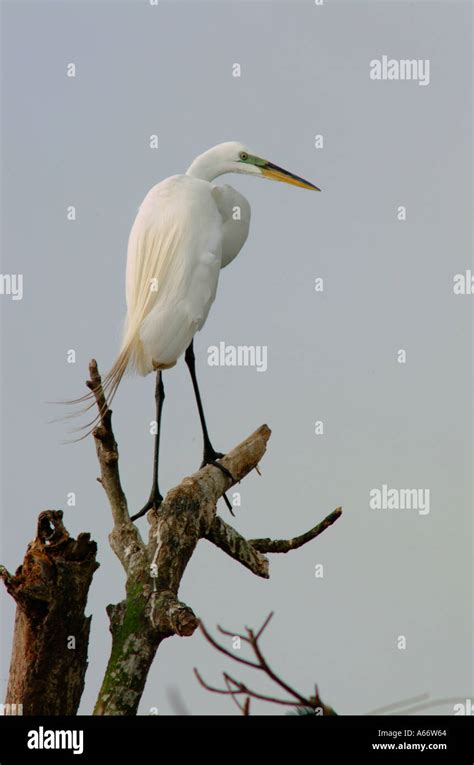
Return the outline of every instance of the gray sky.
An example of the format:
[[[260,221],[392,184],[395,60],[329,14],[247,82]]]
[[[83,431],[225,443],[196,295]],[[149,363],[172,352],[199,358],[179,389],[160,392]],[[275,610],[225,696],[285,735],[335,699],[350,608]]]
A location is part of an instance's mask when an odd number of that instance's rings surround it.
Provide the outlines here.
[[[202,540],[184,576],[180,595],[211,628],[217,623],[237,631],[260,624],[272,609],[276,613],[263,647],[274,667],[302,692],[310,693],[317,681],[323,699],[341,714],[358,713],[427,691],[434,698],[472,695],[472,296],[453,294],[453,276],[471,268],[472,162],[471,71],[472,38],[469,3],[311,2],[165,2],[37,2],[3,2],[2,173],[2,273],[23,273],[23,300],[2,299],[2,514],[1,561],[11,570],[20,564],[40,510],[63,507],[69,532],[89,531],[98,543],[101,566],[94,578],[87,609],[93,614],[87,681],[80,712],[91,712],[111,646],[105,606],[122,598],[125,577],[107,542],[111,521],[91,439],[65,447],[66,424],[48,424],[63,411],[46,402],[83,394],[88,360],[94,355],[104,373],[117,353],[124,312],[124,275],[127,237],[137,209],[148,188],[172,173],[184,172],[196,154],[223,140],[240,140],[259,154],[321,186],[322,194],[239,176],[222,178],[247,196],[252,206],[251,234],[239,258],[222,273],[217,298],[205,327],[195,340],[198,369],[211,436],[216,448],[227,451],[265,421],[274,430],[260,478],[254,473],[241,486],[242,505],[232,522],[243,535],[282,537],[300,534],[341,504],[345,514],[330,531],[295,553],[271,557],[271,580],[260,580]],[[204,692],[193,678],[193,666],[216,685],[226,664],[200,636],[166,640],[150,673],[139,712],[173,714],[167,692],[175,686],[194,714],[236,714],[231,702]],[[154,379],[126,378],[114,402],[114,426],[120,450],[122,480],[132,512],[140,508],[150,492]],[[182,361],[164,377],[167,395],[163,419],[161,487],[166,490],[198,467],[201,457],[200,429],[186,367]],[[268,346],[268,370],[207,366],[207,347],[220,343]],[[430,83],[370,80],[369,61],[383,57],[430,60]],[[371,509],[369,492],[383,486],[430,490],[430,513],[421,516],[416,509]],[[8,671],[14,606],[2,593],[2,695]],[[256,705],[254,713],[281,713],[281,709]],[[69,61],[78,67],[74,80],[64,75]],[[76,205],[77,220],[66,220],[67,205]],[[66,507],[67,492],[76,492],[77,507]],[[149,149],[149,135],[159,135],[159,150]],[[324,435],[314,435],[315,420],[324,421]],[[67,349],[76,350],[77,364],[67,364]],[[313,290],[316,277],[324,278],[324,293]],[[407,221],[397,221],[398,206],[406,206]],[[313,147],[316,133],[324,136],[324,149]],[[406,364],[397,363],[398,349],[406,349]],[[232,77],[232,64],[241,64],[241,78]],[[324,564],[324,578],[315,578],[315,565]],[[406,650],[397,648],[398,635],[406,636]],[[230,521],[222,502],[218,511]]]

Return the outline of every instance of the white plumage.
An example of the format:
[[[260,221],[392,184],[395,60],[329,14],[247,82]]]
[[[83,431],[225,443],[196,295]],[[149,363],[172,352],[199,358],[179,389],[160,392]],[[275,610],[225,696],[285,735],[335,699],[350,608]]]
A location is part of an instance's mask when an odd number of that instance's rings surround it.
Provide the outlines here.
[[[142,202],[132,227],[129,239],[126,273],[127,314],[120,353],[110,371],[103,380],[103,386],[110,404],[125,371],[132,368],[142,375],[172,367],[189,346],[196,332],[202,328],[215,298],[220,270],[231,262],[240,251],[248,236],[251,214],[249,201],[229,185],[218,186],[211,182],[217,177],[230,172],[267,177],[307,188],[318,189],[306,181],[249,152],[240,142],[227,142],[214,147],[196,158],[185,175],[172,176],[153,187]],[[81,400],[92,399],[90,393]]]
[[[216,293],[222,253],[222,223],[219,212],[206,182],[184,176],[174,176],[159,184],[150,191],[143,202],[131,231],[129,243],[126,276],[127,316],[123,347],[130,345],[132,363],[139,373],[144,375],[155,369],[165,369],[173,366],[192,340],[195,333],[204,323]],[[206,226],[193,225],[196,220],[206,220]]]
[[[207,175],[205,163],[195,168],[191,167],[187,174],[170,177],[150,189],[139,209],[129,236],[126,273],[126,288],[127,310],[121,352],[104,382],[111,400],[126,368],[132,368],[142,375],[174,366],[191,342],[196,332],[202,328],[215,298],[220,270],[234,259],[247,239],[250,222],[250,206],[247,200],[229,185],[219,187],[193,173]],[[233,154],[244,148],[238,143]]]

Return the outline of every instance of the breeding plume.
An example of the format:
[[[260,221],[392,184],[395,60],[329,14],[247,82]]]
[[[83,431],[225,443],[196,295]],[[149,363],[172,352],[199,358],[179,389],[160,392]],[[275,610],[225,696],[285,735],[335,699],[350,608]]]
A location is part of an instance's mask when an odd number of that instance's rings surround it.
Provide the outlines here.
[[[110,403],[126,370],[131,369],[143,375],[156,371],[156,429],[152,488],[148,502],[131,520],[136,519],[153,507],[157,508],[162,501],[158,479],[158,469],[161,417],[164,398],[163,371],[175,365],[183,353],[192,379],[204,440],[203,465],[211,463],[228,473],[218,460],[223,454],[214,450],[209,437],[196,375],[193,342],[194,334],[203,327],[215,297],[220,271],[236,257],[247,239],[251,214],[249,202],[230,185],[214,185],[215,178],[228,173],[239,173],[267,178],[318,191],[316,186],[256,155],[239,142],[228,142],[217,145],[196,158],[184,175],[174,175],[159,183],[150,190],[141,204],[129,237],[126,273],[126,291],[127,313],[121,350],[112,368],[104,379],[104,389]]]

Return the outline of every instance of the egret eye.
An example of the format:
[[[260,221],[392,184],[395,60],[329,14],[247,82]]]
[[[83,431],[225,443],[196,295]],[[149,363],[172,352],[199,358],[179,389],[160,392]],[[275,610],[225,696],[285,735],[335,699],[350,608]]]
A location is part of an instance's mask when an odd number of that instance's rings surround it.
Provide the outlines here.
[[[246,161],[248,158],[248,154],[245,152],[240,152],[240,158],[241,160]]]

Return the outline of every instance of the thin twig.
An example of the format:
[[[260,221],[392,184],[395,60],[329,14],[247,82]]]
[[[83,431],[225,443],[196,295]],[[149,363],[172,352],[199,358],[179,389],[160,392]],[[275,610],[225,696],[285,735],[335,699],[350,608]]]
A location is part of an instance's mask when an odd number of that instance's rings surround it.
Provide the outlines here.
[[[313,528],[299,536],[290,539],[274,540],[267,538],[252,539],[248,540],[249,544],[261,553],[286,553],[302,546],[315,538],[325,531],[330,526],[342,515],[342,508],[340,507],[331,513]]]
[[[243,714],[248,714],[251,699],[287,706],[294,707],[331,709],[323,704],[319,697],[317,686],[313,697],[305,697],[287,683],[271,668],[260,647],[259,642],[273,615],[272,611],[256,633],[246,626],[246,635],[235,633],[218,626],[218,631],[225,636],[232,637],[238,637],[250,646],[257,659],[257,663],[236,655],[216,641],[200,621],[200,628],[208,642],[217,650],[234,661],[262,672],[271,680],[290,695],[293,699],[286,699],[264,694],[250,688],[243,682],[234,678],[227,672],[222,673],[226,688],[217,688],[208,684],[202,677],[195,667],[194,672],[199,682],[206,690],[223,695],[231,696]],[[238,702],[237,695],[245,695],[248,701],[242,705]],[[333,710],[327,712],[332,714]]]
[[[259,641],[258,640],[266,628],[273,617],[274,616],[274,612],[270,612],[268,616],[265,620],[262,626],[255,636],[255,640]]]
[[[259,660],[261,668],[268,676],[271,679],[284,690],[285,690],[302,704],[306,705],[307,699],[302,695],[290,686],[272,670],[265,658],[258,644],[258,642],[252,634],[252,646],[256,655]]]
[[[228,689],[230,693],[230,695],[233,701],[241,713],[244,715],[246,714],[245,709],[245,701],[243,705],[242,705],[237,698],[235,693],[234,692],[230,687],[230,681],[226,678],[225,677],[225,682]]]
[[[223,678],[226,679],[235,684],[236,688],[233,692],[249,695],[252,698],[266,702],[280,704],[280,705],[293,707],[298,706],[305,706],[312,707],[313,705],[310,699],[306,699],[302,697],[304,701],[295,703],[295,700],[282,699],[257,692],[248,688],[245,684],[237,680],[227,673],[223,672]]]
[[[218,643],[214,639],[206,629],[201,620],[199,625],[202,632],[210,644],[217,650],[235,661],[243,664],[250,667],[258,669],[261,667],[258,664],[242,658],[233,654],[227,649],[222,646]]]

